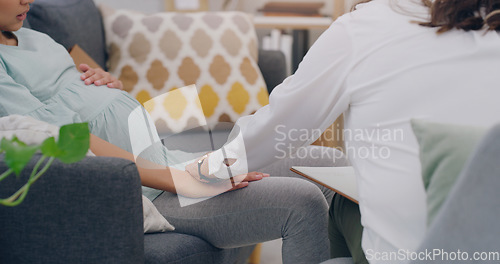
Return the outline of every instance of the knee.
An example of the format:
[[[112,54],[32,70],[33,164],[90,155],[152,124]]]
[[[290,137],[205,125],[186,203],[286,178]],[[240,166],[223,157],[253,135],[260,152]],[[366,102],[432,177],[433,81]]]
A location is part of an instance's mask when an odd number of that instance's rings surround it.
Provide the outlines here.
[[[326,200],[322,192],[317,186],[310,182],[303,179],[291,179],[295,186],[294,190],[290,190],[293,197],[292,205],[295,211],[300,212],[305,215],[310,215],[315,216],[322,215],[326,215],[328,211],[328,205]]]
[[[307,181],[300,179],[293,179],[296,185],[292,192],[290,193],[291,201],[289,201],[289,208],[284,227],[282,235],[283,238],[288,238],[298,234],[315,234],[315,239],[327,243],[328,239],[327,231],[328,229],[328,206],[325,198],[317,186]]]

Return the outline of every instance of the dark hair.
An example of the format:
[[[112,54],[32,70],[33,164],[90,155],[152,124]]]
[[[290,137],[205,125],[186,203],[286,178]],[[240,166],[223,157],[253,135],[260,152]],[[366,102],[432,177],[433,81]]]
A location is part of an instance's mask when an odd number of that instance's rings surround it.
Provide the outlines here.
[[[438,33],[442,33],[455,28],[467,31],[472,30],[481,30],[484,26],[488,30],[500,31],[500,0],[437,0],[433,1],[429,0],[421,0],[424,5],[428,7],[431,17],[429,22],[419,22],[420,25],[428,27],[438,27]],[[370,2],[372,0],[365,0],[360,3]]]

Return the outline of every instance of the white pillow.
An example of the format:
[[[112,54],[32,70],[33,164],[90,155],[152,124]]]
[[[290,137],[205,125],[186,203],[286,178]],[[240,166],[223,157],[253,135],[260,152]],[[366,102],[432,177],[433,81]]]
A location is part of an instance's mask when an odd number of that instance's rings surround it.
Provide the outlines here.
[[[15,135],[20,140],[29,145],[40,144],[48,137],[58,137],[59,133],[59,127],[47,123],[28,116],[14,115],[4,117],[0,117],[0,139],[3,138],[11,139]],[[169,224],[167,220],[160,214],[150,200],[143,196],[142,198],[143,206],[144,228],[144,233],[161,232],[174,230],[173,226]],[[93,154],[89,152],[88,156]]]
[[[59,127],[38,120],[28,116],[14,115],[3,117],[0,118],[0,139],[5,138],[10,140],[14,135],[20,140],[28,145],[41,144],[46,138],[53,137],[58,138],[59,132]]]
[[[150,233],[170,231],[175,230],[174,226],[173,226],[161,215],[157,209],[150,200],[143,195],[142,198],[143,206],[144,228],[144,233]]]

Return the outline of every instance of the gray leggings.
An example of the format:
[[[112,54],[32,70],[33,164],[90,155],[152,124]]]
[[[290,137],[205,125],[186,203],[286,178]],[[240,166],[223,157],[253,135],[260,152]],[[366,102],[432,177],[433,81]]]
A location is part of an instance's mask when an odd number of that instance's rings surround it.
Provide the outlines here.
[[[271,174],[273,176],[256,182],[251,182],[248,187],[221,195],[186,207],[181,207],[175,194],[165,192],[153,201],[156,206],[175,227],[177,232],[191,234],[202,238],[218,248],[232,248],[245,246],[280,238],[283,238],[282,254],[284,263],[318,263],[329,258],[329,245],[327,229],[328,215],[328,206],[333,195],[331,191],[325,188],[307,181],[289,170],[291,166],[346,166],[346,159],[333,159],[334,149],[329,150],[331,155],[325,155],[317,159],[317,154],[311,155],[314,151],[319,151],[319,147],[307,147],[308,155],[302,155],[298,158],[281,160],[259,171]]]

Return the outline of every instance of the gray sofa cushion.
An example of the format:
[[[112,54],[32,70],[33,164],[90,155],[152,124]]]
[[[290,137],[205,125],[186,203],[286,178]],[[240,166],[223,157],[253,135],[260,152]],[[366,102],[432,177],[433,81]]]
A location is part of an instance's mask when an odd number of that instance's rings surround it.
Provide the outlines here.
[[[280,51],[259,50],[258,64],[260,68],[267,86],[268,92],[271,93],[273,89],[283,81],[287,77],[285,55]]]
[[[29,26],[33,29],[47,34],[52,37],[55,41],[61,44],[67,49],[77,44],[97,62],[101,67],[105,68],[106,60],[106,50],[103,25],[100,13],[92,0],[37,0],[31,5],[31,9],[28,16]]]

